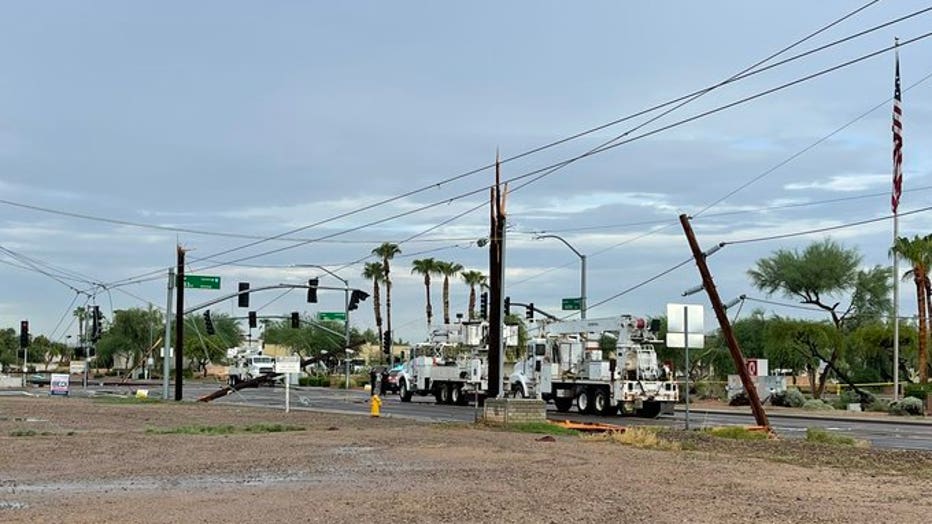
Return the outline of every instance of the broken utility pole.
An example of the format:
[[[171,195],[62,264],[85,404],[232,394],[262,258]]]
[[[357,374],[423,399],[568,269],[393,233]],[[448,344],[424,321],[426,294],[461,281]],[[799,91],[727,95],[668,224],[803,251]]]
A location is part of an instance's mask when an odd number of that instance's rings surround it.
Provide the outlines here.
[[[745,360],[733,332],[710,272],[706,263],[706,255],[699,246],[686,214],[681,214],[679,218],[683,228],[702,279],[702,284],[709,297],[712,308],[720,325],[722,334],[726,341],[745,390],[750,401],[751,408],[758,426],[770,428],[766,413],[763,409],[756,387],[748,372]]]
[[[487,341],[488,345],[488,398],[496,398],[502,394],[503,375],[504,346],[503,325],[505,320],[504,309],[504,249],[506,222],[505,201],[507,194],[507,185],[503,190],[500,180],[500,165],[497,154],[496,159],[495,184],[491,189],[489,253],[489,329]]]

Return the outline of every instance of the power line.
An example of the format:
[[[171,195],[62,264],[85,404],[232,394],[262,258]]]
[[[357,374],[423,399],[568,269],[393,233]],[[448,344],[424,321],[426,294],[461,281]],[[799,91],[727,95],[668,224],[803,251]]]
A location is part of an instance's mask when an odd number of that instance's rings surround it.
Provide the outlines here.
[[[861,11],[876,2],[869,2],[851,13],[761,61],[728,80],[694,92],[674,100],[584,132],[569,138],[549,144],[503,160],[502,164],[508,162],[605,128],[670,105],[689,101],[721,86],[799,59],[888,26],[922,14],[932,9],[932,6],[847,37],[754,71],[749,70],[796,46]],[[342,213],[330,218],[290,230],[286,232],[222,251],[209,256],[192,260],[192,262],[207,260],[273,240],[384,205],[430,189],[434,189],[451,182],[477,173],[492,167],[496,164],[490,164],[396,196],[388,198],[352,211]],[[537,174],[546,171],[555,171],[578,160],[631,141],[640,137],[611,145],[615,141],[631,132],[629,131],[588,153],[575,157],[567,161],[552,165],[532,173]],[[687,122],[683,121],[660,129],[664,130]],[[282,249],[270,251],[257,256],[262,256],[282,251]],[[695,116],[691,121],[711,113]],[[544,172],[538,179],[551,174]],[[658,130],[641,136],[650,136]],[[905,41],[899,45],[905,45],[912,41]],[[295,247],[305,243],[300,241]],[[658,117],[647,122],[654,122]],[[668,110],[662,116],[673,110]],[[643,127],[646,123],[635,128]],[[318,238],[312,242],[319,242]],[[744,103],[740,101],[734,104]]]
[[[591,309],[602,305],[618,298],[650,283],[676,270],[694,260],[692,256],[675,265],[664,270],[645,280],[607,298],[586,307]],[[575,314],[570,314],[560,320],[564,320],[569,318]]]
[[[722,246],[758,242],[774,240],[820,233],[849,228],[892,219],[894,215],[893,214],[875,218],[862,220],[836,225],[789,233],[760,237],[724,242],[720,244]],[[932,210],[932,206],[929,206],[906,212],[900,212],[898,216],[907,216]]]

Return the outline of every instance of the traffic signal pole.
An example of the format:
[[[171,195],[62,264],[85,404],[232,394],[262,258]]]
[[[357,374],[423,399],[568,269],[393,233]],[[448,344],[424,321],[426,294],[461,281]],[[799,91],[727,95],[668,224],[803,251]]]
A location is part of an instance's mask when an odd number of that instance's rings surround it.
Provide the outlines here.
[[[165,330],[163,340],[163,400],[169,399],[170,377],[170,370],[171,326],[172,304],[172,298],[174,282],[174,270],[170,268],[168,272],[167,294],[167,298],[165,322]]]

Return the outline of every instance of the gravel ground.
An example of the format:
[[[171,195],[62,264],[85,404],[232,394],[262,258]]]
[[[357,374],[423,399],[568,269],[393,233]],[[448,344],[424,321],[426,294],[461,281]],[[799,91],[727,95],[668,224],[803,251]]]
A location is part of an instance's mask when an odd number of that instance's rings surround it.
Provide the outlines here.
[[[534,434],[508,432],[458,425],[427,425],[400,420],[294,411],[289,414],[267,410],[203,404],[119,403],[70,398],[2,398],[0,409],[0,522],[207,522],[262,519],[267,522],[358,522],[362,521],[425,522],[716,522],[929,522],[932,454],[826,447],[786,441],[738,442],[694,434],[667,435],[689,450],[675,451],[643,449],[573,436],[556,436],[553,441]],[[241,427],[257,423],[300,425],[301,431],[217,435],[159,434],[146,429],[229,424]]]

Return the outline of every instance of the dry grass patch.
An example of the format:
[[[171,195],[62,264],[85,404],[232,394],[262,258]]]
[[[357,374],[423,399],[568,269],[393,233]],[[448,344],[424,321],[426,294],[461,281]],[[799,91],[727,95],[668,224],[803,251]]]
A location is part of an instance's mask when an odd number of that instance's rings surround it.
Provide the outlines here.
[[[656,449],[670,451],[682,450],[682,445],[678,442],[669,441],[658,436],[660,428],[650,427],[627,427],[624,431],[616,431],[586,436],[585,439],[591,441],[608,441],[644,449]]]

